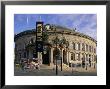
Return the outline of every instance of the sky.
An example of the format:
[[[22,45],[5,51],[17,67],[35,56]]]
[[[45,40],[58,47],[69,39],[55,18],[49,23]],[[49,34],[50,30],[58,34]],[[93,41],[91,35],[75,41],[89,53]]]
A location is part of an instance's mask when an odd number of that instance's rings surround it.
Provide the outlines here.
[[[44,24],[51,24],[58,25],[68,28],[72,29],[76,28],[76,32],[77,31],[81,33],[83,33],[90,36],[96,40],[97,40],[97,15],[95,14],[15,14],[14,17],[14,33],[17,34],[21,32],[26,30],[35,29],[36,27],[36,21],[39,21],[40,20],[44,22]]]

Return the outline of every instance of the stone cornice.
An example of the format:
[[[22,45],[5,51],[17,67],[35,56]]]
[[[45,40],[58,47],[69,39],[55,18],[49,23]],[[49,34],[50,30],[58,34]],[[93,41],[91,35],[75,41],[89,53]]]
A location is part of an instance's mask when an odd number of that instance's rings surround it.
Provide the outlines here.
[[[86,38],[96,43],[97,45],[97,41],[91,37],[82,33],[77,32],[72,30],[66,30],[68,29],[64,30],[64,27],[62,32],[62,30],[56,30],[56,33],[60,34],[64,34],[73,35],[81,37]],[[28,30],[20,33],[16,35],[15,34],[14,41],[15,41],[20,37],[25,36],[23,35],[35,34],[36,30],[34,29],[30,30]],[[48,31],[48,33],[54,34],[54,32],[55,31],[52,30]],[[58,29],[59,29],[59,28],[58,27]]]

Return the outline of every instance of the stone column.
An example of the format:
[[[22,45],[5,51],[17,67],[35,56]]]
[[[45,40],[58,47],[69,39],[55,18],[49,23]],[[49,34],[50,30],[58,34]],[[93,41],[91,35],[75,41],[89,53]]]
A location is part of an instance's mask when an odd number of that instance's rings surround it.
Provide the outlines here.
[[[42,59],[42,52],[37,52],[38,58]]]
[[[43,62],[42,57],[42,52],[39,52],[39,60],[40,58],[39,62],[40,60],[40,64],[42,64],[42,60]]]

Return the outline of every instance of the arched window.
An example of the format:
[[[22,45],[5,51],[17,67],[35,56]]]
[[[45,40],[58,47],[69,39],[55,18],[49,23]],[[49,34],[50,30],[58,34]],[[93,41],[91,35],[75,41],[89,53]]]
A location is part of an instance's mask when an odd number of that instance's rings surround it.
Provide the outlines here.
[[[91,52],[91,46],[89,46],[89,52]]]
[[[82,43],[82,51],[85,51],[85,45],[86,44]]]
[[[78,43],[78,50],[80,50],[80,43]]]
[[[70,43],[69,47],[72,48],[73,46],[73,45],[70,41],[69,45]]]
[[[91,52],[93,52],[93,46],[91,46]]]
[[[75,62],[75,53],[73,53],[73,59]]]
[[[94,53],[96,53],[96,49],[94,47]]]
[[[89,53],[89,61],[91,61],[91,55]]]
[[[88,54],[86,54],[86,61],[88,61]]]
[[[88,45],[86,43],[86,51],[88,51]]]
[[[71,53],[71,60],[75,61],[75,53]]]
[[[73,41],[73,49],[75,50],[76,49],[75,44]]]
[[[73,53],[71,53],[71,60],[73,60]]]
[[[76,50],[78,50],[78,43],[76,43]]]
[[[86,54],[82,53],[82,60],[84,63],[85,59],[85,55]]]
[[[97,64],[97,57],[98,56],[94,55],[94,62],[95,60]]]
[[[80,43],[76,43],[76,50],[80,50]]]
[[[76,55],[76,60],[80,61],[80,54],[78,52]]]

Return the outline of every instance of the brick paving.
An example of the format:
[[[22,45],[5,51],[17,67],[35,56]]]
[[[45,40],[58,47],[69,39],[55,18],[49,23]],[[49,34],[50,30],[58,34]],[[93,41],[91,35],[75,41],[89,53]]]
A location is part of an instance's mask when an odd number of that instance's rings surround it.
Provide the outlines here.
[[[45,65],[41,65],[40,67],[40,71],[39,69],[30,69],[32,70],[29,69],[23,70],[19,67],[15,67],[14,71],[14,75],[17,76],[56,76],[56,70],[56,66],[50,65],[52,66]],[[97,68],[93,69],[95,68],[87,68],[87,71],[86,68],[80,68],[82,67],[73,68],[75,67],[72,68],[65,65],[63,65],[63,69],[61,72],[61,68],[62,67],[58,66],[58,75],[57,76],[96,76],[97,74]]]

